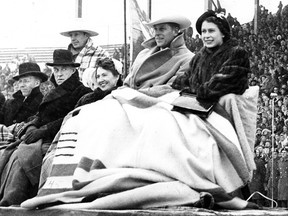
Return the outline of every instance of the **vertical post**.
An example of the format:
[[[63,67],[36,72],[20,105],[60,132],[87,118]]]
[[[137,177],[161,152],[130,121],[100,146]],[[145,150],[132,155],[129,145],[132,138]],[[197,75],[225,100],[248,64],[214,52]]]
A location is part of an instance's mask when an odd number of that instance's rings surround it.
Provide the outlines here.
[[[152,10],[152,0],[147,0],[147,14],[150,21],[151,19],[151,18],[152,12],[151,14]]]
[[[212,10],[212,1],[210,0],[205,0],[204,3],[204,11],[211,10]]]
[[[274,194],[273,196],[274,190],[274,183],[275,183],[273,179],[274,179],[274,160],[273,156],[274,150],[274,141],[275,137],[274,130],[274,126],[275,110],[275,106],[274,108],[275,103],[275,99],[277,96],[277,94],[273,93],[270,94],[271,100],[272,117],[271,128],[272,126],[271,136],[272,134],[271,146],[272,144],[271,152],[272,150],[271,157],[271,168],[272,182],[271,195],[271,206],[273,209],[274,203]]]
[[[124,56],[124,75],[123,73],[124,79],[127,75],[127,31],[126,27],[127,23],[126,25],[127,20],[126,11],[126,0],[124,0],[124,54],[123,52]]]
[[[259,11],[259,0],[255,0],[255,7],[254,22],[254,34],[257,35],[258,31],[258,25]]]
[[[76,0],[76,18],[82,18],[82,0]]]
[[[272,182],[272,186],[271,191],[272,189],[272,195],[271,193],[272,197],[270,198],[272,198],[271,205],[272,203],[271,207],[273,208],[273,204],[274,196],[273,197],[274,189],[274,180],[273,182],[274,176],[274,161],[273,157],[274,147],[274,140],[275,136],[274,131],[274,115],[275,117],[274,108],[274,98],[272,98],[272,140],[271,145],[272,143],[272,147],[271,152],[272,150],[271,157],[271,166]]]

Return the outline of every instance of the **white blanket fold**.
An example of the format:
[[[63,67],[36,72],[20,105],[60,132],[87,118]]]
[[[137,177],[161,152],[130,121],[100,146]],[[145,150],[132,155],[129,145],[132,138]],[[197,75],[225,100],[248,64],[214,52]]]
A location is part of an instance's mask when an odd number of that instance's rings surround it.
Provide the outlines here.
[[[100,101],[81,107],[79,114],[68,119],[61,129],[51,171],[38,196],[21,204],[22,207],[31,208],[59,201],[66,203],[52,208],[80,208],[113,209],[161,207],[172,205],[193,205],[200,197],[199,192],[209,192],[214,196],[216,203],[224,207],[242,209],[246,207],[247,202],[231,195],[249,181],[254,165],[250,145],[243,126],[241,115],[236,118],[233,125],[226,119],[214,112],[204,121],[199,117],[192,114],[185,115],[171,110],[171,105],[158,99],[147,96],[131,89],[126,88],[112,92],[112,96]],[[85,203],[81,202],[88,197],[99,194],[99,198]],[[239,138],[239,131],[245,135],[245,142]],[[229,97],[230,105],[239,99]],[[59,171],[65,166],[68,171],[64,174]],[[238,112],[233,104],[230,113]],[[228,107],[227,103],[224,99],[219,103]],[[170,95],[175,98],[175,93]],[[64,154],[66,149],[69,154]]]

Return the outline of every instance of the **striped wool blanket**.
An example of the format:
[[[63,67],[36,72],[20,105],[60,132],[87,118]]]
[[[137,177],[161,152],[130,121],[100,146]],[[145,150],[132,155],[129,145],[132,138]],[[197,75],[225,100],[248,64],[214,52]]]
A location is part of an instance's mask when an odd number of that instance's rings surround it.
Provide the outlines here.
[[[22,203],[22,207],[30,209],[41,207],[79,209],[120,209],[143,208],[183,205],[193,205],[199,201],[203,192],[210,193],[218,205],[229,209],[244,209],[248,202],[236,196],[237,190],[248,183],[254,166],[250,143],[248,137],[253,138],[251,131],[245,131],[242,120],[256,123],[256,107],[255,93],[238,96],[241,100],[229,95],[228,100],[222,99],[221,103],[229,113],[238,112],[232,104],[230,108],[227,103],[236,104],[240,101],[250,101],[255,107],[243,106],[242,109],[248,108],[247,112],[252,114],[243,119],[240,114],[235,118],[231,118],[232,123],[213,111],[206,121],[193,114],[184,115],[171,110],[172,106],[166,102],[178,96],[174,92],[159,98],[154,98],[143,94],[129,88],[114,90],[111,95],[100,101],[79,108],[71,112],[68,119],[62,127],[55,141],[57,147],[46,156],[51,163],[47,178],[37,196]],[[245,136],[245,142],[238,137],[236,130]],[[251,118],[254,111],[255,115]]]

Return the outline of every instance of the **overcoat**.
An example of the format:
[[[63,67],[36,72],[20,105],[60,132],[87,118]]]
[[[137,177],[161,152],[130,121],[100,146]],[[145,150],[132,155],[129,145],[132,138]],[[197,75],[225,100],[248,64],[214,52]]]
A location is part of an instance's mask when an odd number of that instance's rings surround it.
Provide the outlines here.
[[[250,192],[252,193],[256,191],[260,192],[260,193],[264,194],[265,192],[264,186],[265,180],[266,171],[265,164],[264,160],[260,157],[255,157],[254,159],[256,166],[256,170],[253,171],[253,176],[251,182],[250,184],[249,182]],[[263,198],[258,194],[255,194],[253,197],[253,199],[259,199]]]
[[[104,91],[99,88],[96,88],[94,91],[87,94],[86,94],[80,98],[75,107],[77,107],[92,103],[102,99],[109,94],[114,90],[117,89],[117,86],[111,89],[107,90]]]
[[[39,87],[33,88],[29,96],[24,100],[24,96],[22,94],[20,90],[16,92],[13,94],[13,98],[8,100],[5,102],[0,114],[0,123],[9,126],[13,124],[18,123],[25,121],[30,117],[36,114],[38,110],[40,104],[43,98],[43,95],[40,90]]]
[[[161,50],[156,44],[155,38],[152,38],[146,41],[142,44],[145,48],[137,56],[131,68],[130,72],[124,81],[124,85],[128,86],[135,89],[147,88],[159,85],[168,84],[172,84],[177,75],[184,73],[189,67],[189,63],[194,54],[186,47],[183,35],[183,33],[181,33],[171,42],[170,47]]]
[[[281,158],[279,161],[279,173],[278,190],[278,200],[288,200],[288,157],[286,156],[285,158]]]
[[[76,104],[81,97],[87,93],[91,92],[92,90],[84,86],[79,80],[78,72],[77,71],[69,78],[65,82],[58,86],[55,81],[54,74],[51,78],[51,82],[57,86],[49,92],[43,99],[39,107],[38,112],[31,121],[31,124],[36,126],[37,128],[41,128],[45,129],[45,134],[43,142],[51,142],[56,134],[60,128],[64,117],[72,110],[73,110]]]
[[[243,94],[248,87],[248,73],[251,73],[248,54],[245,49],[237,45],[237,40],[230,39],[222,44],[222,46],[211,49],[204,47],[193,57],[190,63],[190,69],[182,75],[178,76],[175,80],[172,85],[173,88],[186,91],[197,94],[197,98],[204,100],[217,101],[220,97],[229,93],[239,94]]]
[[[267,192],[268,197],[272,198],[272,188],[273,190],[273,199],[278,199],[278,182],[279,178],[278,163],[278,158],[273,159],[273,167],[272,164],[272,159],[271,157],[267,164],[266,174]],[[272,169],[273,171],[273,176],[272,173]]]
[[[42,163],[42,160],[45,153],[59,129],[65,116],[72,110],[73,110],[77,102],[83,95],[92,91],[91,89],[84,86],[79,80],[78,71],[77,71],[63,83],[57,87],[53,74],[51,80],[56,85],[55,89],[52,89],[43,99],[39,107],[38,113],[31,118],[32,120],[26,124],[30,125],[34,125],[45,130],[43,141],[38,141],[34,143],[26,144],[23,142],[18,146],[19,142],[18,140],[7,147],[0,158],[0,172],[1,176],[0,197],[0,206],[19,204],[25,200],[36,195],[38,186]]]

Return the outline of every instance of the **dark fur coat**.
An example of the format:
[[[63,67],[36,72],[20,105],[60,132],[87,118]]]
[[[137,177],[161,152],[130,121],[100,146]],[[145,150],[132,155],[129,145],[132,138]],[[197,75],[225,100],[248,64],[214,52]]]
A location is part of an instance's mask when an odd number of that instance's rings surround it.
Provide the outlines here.
[[[190,92],[196,94],[198,99],[213,101],[217,101],[222,96],[229,93],[242,94],[248,87],[248,73],[250,73],[250,67],[248,53],[242,48],[237,45],[236,41],[232,40],[228,40],[222,44],[218,49],[210,49],[203,47],[192,59],[190,63],[190,69],[185,74],[178,76],[172,85],[173,88]]]

